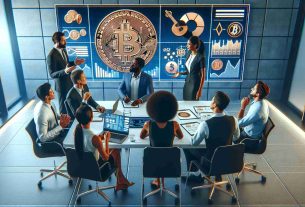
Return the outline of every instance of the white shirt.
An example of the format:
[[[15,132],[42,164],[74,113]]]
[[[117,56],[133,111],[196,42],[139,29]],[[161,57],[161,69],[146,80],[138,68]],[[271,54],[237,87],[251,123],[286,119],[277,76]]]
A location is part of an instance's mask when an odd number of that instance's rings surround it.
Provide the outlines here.
[[[99,159],[99,153],[97,148],[93,146],[92,140],[95,135],[93,131],[91,129],[87,129],[83,128],[82,131],[83,129],[84,145],[84,151],[88,152],[92,152],[93,153],[96,160],[98,161]]]
[[[192,54],[191,53],[188,59],[185,64],[187,69],[189,72],[190,73],[191,68],[190,68],[193,61],[197,54],[194,55]]]
[[[131,100],[135,100],[138,99],[138,92],[140,80],[141,72],[140,73],[136,78],[133,72],[133,74],[131,80]]]
[[[191,141],[192,141],[192,145],[199,145],[204,139],[208,139],[209,135],[209,129],[207,124],[206,121],[203,121],[199,126],[194,136]],[[233,135],[233,140],[235,140],[240,136],[240,132],[238,122],[238,121],[234,116],[235,124],[235,129]],[[215,113],[213,117],[221,117],[225,115],[224,111],[223,113]]]

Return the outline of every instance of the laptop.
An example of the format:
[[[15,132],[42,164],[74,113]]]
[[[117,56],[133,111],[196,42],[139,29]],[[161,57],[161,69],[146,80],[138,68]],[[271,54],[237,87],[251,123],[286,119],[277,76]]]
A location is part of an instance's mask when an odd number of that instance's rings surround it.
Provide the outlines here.
[[[104,117],[104,131],[109,131],[111,135],[110,142],[122,144],[120,143],[123,143],[128,136],[129,132],[129,117],[108,113],[106,113]]]
[[[112,109],[107,109],[103,112],[105,113],[100,114],[99,118],[100,117],[103,117],[101,118],[105,117],[105,114],[111,114],[115,113],[118,107],[118,106],[120,99],[117,99],[113,105]]]

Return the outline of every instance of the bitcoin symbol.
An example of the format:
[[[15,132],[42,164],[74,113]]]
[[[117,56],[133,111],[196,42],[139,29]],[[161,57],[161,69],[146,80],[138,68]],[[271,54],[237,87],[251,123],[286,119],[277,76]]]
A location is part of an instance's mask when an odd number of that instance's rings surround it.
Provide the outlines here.
[[[170,65],[170,69],[172,72],[175,68],[174,69],[174,64],[172,62]]]
[[[123,20],[123,21],[119,30],[114,30],[114,34],[116,37],[118,41],[118,47],[116,51],[115,49],[114,56],[120,58],[122,62],[126,66],[130,64],[132,58],[130,57],[133,57],[140,52],[140,44],[136,41],[138,36],[138,35],[132,28],[127,20]]]
[[[243,30],[243,29],[242,25],[238,22],[234,22],[232,23],[228,26],[228,27],[227,31],[229,35],[229,36],[234,38],[238,37],[242,34]]]
[[[142,57],[145,61],[146,65],[153,57],[157,48],[157,37],[155,28],[148,18],[141,13],[133,10],[129,10],[118,10],[107,15],[100,23],[96,31],[95,38],[95,44],[98,55],[104,63],[112,69],[122,72],[129,72],[130,67],[135,57]]]
[[[211,66],[213,70],[221,70],[223,66],[223,61],[219,59],[215,59],[212,63]]]

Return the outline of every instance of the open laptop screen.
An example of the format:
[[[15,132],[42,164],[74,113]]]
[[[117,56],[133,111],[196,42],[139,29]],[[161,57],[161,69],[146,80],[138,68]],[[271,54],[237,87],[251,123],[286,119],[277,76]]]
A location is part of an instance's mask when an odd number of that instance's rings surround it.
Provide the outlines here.
[[[121,116],[123,115],[109,114],[105,114],[104,121],[104,131],[108,131],[117,133],[122,134],[126,134],[126,136],[129,132],[129,117]]]

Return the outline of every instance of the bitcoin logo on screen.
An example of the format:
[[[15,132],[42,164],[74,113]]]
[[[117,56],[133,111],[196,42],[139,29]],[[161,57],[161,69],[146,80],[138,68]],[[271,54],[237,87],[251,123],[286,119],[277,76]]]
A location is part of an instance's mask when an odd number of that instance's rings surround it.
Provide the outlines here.
[[[140,57],[144,59],[146,64],[153,58],[157,48],[157,35],[154,26],[146,16],[139,12],[132,10],[118,10],[107,15],[98,25],[95,36],[95,44],[98,55],[106,65],[115,70],[122,72],[129,72],[130,67],[136,57]]]
[[[238,22],[234,22],[232,23],[228,26],[227,31],[229,35],[229,36],[234,38],[238,37],[242,34],[243,30],[242,24]]]

